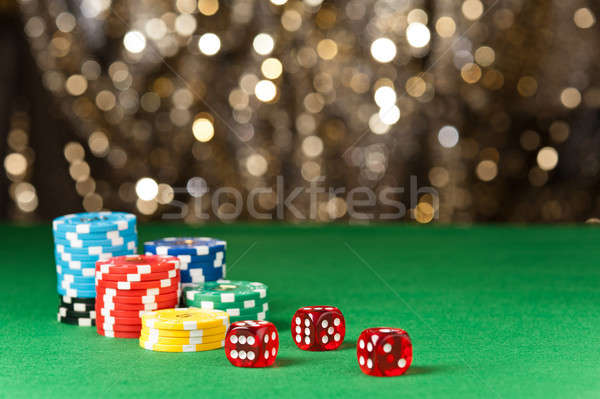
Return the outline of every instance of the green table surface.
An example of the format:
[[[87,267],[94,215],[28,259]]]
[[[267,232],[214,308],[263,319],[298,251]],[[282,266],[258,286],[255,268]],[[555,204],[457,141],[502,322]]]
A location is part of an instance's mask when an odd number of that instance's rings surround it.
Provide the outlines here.
[[[0,226],[0,398],[129,398],[136,397],[293,398],[383,397],[406,398],[516,398],[600,398],[600,229],[589,227],[479,227],[357,226],[221,225],[198,227],[167,224],[139,225],[139,241],[168,236],[201,235],[227,239],[228,278],[259,281],[270,285],[271,320],[280,332],[281,347],[275,366],[259,370],[231,367],[222,350],[197,353],[158,353],[139,348],[137,340],[104,338],[93,329],[66,325],[56,322],[57,298],[50,226]],[[403,327],[412,337],[414,356],[412,367],[404,376],[390,378],[365,376],[358,368],[355,346],[361,330],[377,326]],[[290,320],[295,310],[303,305],[336,305],[343,311],[347,325],[346,340],[338,351],[308,352],[297,349],[291,339]]]

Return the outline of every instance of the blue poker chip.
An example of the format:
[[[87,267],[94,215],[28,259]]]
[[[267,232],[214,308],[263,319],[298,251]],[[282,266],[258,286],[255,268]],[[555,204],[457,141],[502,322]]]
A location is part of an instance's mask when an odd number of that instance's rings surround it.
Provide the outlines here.
[[[126,246],[130,242],[137,242],[137,235],[129,235],[112,239],[96,240],[73,240],[54,237],[54,242],[55,246],[61,245],[65,247],[82,249],[90,247],[115,247]]]
[[[219,266],[215,266],[212,264],[207,263],[201,264],[203,263],[188,264],[180,263],[180,270],[193,270],[200,269],[208,272],[212,272],[211,271],[216,273],[217,271],[222,269],[223,264],[219,264]]]
[[[102,253],[93,255],[79,254],[64,253],[54,252],[57,263],[61,261],[63,262],[76,261],[80,261],[84,263],[93,264],[99,260],[106,260],[112,257],[126,255],[131,255],[136,252],[133,250],[128,250],[124,249],[122,250],[109,253]]]
[[[91,276],[95,276],[95,262],[68,261],[56,260],[56,268],[58,273],[65,273],[77,275]]]
[[[60,233],[72,232],[81,234],[100,233],[111,231],[119,231],[129,229],[136,225],[136,216],[130,213],[118,212],[90,212],[86,213],[71,214],[59,217],[53,220],[53,231]]]
[[[225,251],[215,251],[217,252],[210,253],[206,255],[176,255],[180,262],[185,263],[212,263],[220,260],[224,262],[225,260]],[[145,253],[148,254],[153,254],[151,253]]]
[[[181,255],[190,255],[201,256],[210,254],[221,251],[225,251],[226,247],[226,242],[212,238],[198,237],[172,237],[170,238],[164,238],[159,240],[146,242],[144,244],[144,252],[160,255],[170,255],[174,256]]]
[[[66,290],[74,290],[83,292],[94,291],[95,291],[95,287],[94,284],[81,284],[77,285],[73,284],[70,284],[66,282],[58,282],[56,286]]]
[[[103,232],[87,233],[65,232],[58,232],[54,231],[53,235],[55,239],[74,241],[80,240],[84,242],[93,241],[113,240],[118,238],[136,236],[137,238],[137,227],[134,225],[124,230],[111,230]]]
[[[197,269],[195,270],[180,270],[181,283],[201,282],[208,281],[215,281],[219,279],[223,278],[223,270],[206,271],[204,270]]]
[[[61,287],[57,285],[57,290],[58,294],[65,296],[68,296],[74,298],[95,298],[96,296],[96,291],[94,290],[80,290],[74,289],[68,288],[70,289],[65,289]]]
[[[91,282],[81,283],[77,283],[66,281],[62,280],[64,281],[59,281],[58,280],[57,285],[64,289],[73,289],[87,291],[91,291],[96,289],[94,280],[90,283]]]
[[[81,248],[73,247],[66,245],[56,243],[55,248],[56,252],[61,254],[86,255],[93,255],[105,253],[113,253],[121,251],[135,251],[137,248],[137,241],[128,241],[121,245],[115,246],[98,246],[94,245]]]
[[[57,280],[61,282],[64,282],[76,284],[94,284],[95,286],[95,276],[87,276],[77,275],[65,273],[57,273]]]

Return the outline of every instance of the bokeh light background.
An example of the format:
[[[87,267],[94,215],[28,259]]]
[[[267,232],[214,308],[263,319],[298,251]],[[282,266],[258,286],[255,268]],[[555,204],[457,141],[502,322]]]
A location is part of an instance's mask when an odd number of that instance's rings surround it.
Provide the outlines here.
[[[1,132],[6,200],[3,204],[4,216],[13,219],[48,218],[63,211],[113,209],[133,211],[148,219],[160,219],[173,199],[209,209],[211,200],[205,193],[222,186],[236,187],[243,193],[257,187],[274,187],[278,175],[285,179],[286,192],[318,180],[323,187],[371,187],[376,193],[387,187],[410,187],[410,176],[440,192],[439,205],[427,194],[421,196],[403,221],[423,223],[504,221],[517,222],[592,222],[600,212],[600,134],[599,3],[591,0],[352,0],[348,1],[294,0],[21,0],[16,4],[3,0],[4,13],[18,16],[24,46],[35,68],[20,84],[29,87],[39,80],[40,97],[48,96],[48,106],[36,111],[37,91],[10,89],[10,83],[0,81],[0,92],[9,97]],[[317,220],[324,222],[349,219],[344,196],[331,197],[326,193],[319,197]],[[275,213],[277,198],[272,192],[257,196],[258,210]],[[234,201],[224,198],[210,220],[226,220]],[[293,203],[301,210],[309,206],[307,195],[302,195]],[[191,212],[185,222],[203,222]],[[408,191],[397,199],[409,205]],[[243,211],[238,220],[251,218]]]

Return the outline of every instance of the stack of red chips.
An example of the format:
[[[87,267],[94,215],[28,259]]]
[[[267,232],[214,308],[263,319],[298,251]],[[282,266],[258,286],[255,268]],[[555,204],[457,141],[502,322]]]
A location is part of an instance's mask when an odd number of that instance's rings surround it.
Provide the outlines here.
[[[96,266],[96,301],[95,305],[96,315],[96,327],[99,334],[109,337],[132,338],[139,338],[142,326],[140,317],[144,312],[177,307],[180,297],[180,281],[179,262],[177,258],[172,256],[148,255],[128,255],[110,258],[106,261],[97,261]]]

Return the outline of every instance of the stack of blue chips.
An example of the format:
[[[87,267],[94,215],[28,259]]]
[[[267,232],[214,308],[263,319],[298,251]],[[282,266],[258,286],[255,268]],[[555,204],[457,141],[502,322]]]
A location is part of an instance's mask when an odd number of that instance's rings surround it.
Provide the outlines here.
[[[176,256],[180,261],[180,270],[182,287],[196,282],[214,281],[226,277],[226,265],[225,260],[226,242],[212,238],[198,237],[180,237],[182,238],[170,237],[144,243],[144,251],[146,254],[167,255]]]
[[[94,212],[66,215],[53,220],[53,229],[57,278],[57,289],[59,294],[71,298],[95,298],[95,263],[99,260],[106,260],[114,256],[135,254],[137,249],[137,232],[135,215],[121,212]]]

